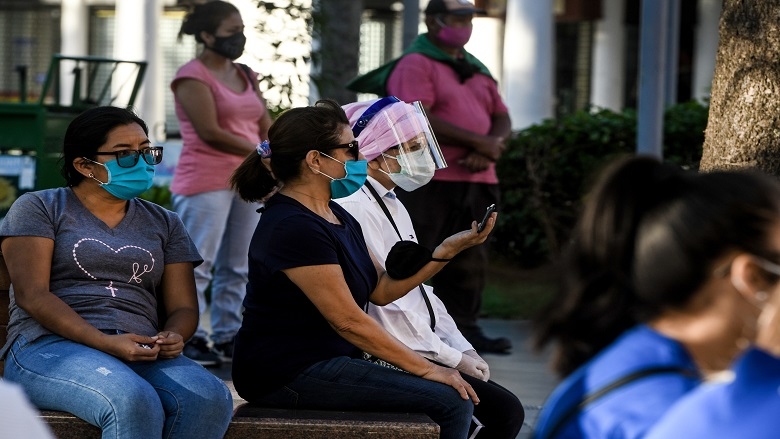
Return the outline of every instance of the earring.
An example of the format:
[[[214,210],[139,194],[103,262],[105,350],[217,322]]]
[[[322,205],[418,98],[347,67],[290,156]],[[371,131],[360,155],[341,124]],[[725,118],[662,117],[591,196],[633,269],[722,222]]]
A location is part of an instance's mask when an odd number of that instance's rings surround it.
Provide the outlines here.
[[[88,176],[90,178],[94,178],[94,174],[93,173],[89,173]]]
[[[769,297],[768,293],[764,291],[758,291],[755,293],[755,297],[757,301],[762,303],[767,301]]]

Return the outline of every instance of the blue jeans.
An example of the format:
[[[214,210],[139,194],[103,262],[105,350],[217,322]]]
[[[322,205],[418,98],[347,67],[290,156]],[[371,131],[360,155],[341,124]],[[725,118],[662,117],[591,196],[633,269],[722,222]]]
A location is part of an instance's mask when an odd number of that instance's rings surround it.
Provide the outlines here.
[[[255,404],[269,407],[353,411],[423,412],[441,427],[441,439],[467,438],[474,407],[472,400],[463,400],[455,389],[450,386],[373,364],[363,360],[346,357],[339,357],[314,364],[282,388],[257,400],[249,401]]]
[[[233,407],[231,394],[224,382],[193,361],[181,355],[175,358],[148,362],[125,362],[108,354],[56,335],[46,335],[29,344],[23,336],[17,337],[8,353],[5,364],[4,379],[22,385],[31,402],[40,409],[66,411],[102,429],[102,437],[116,439],[161,438],[192,438],[195,431],[198,438],[222,438],[230,423]]]
[[[260,216],[256,211],[260,204],[243,202],[231,189],[206,192],[190,196],[172,195],[173,209],[178,213],[204,262],[195,269],[195,276],[200,314],[204,315],[207,305],[205,292],[211,282],[211,321],[212,333],[211,338],[214,343],[231,342],[242,323],[242,304],[246,291],[248,267],[248,251],[250,242]],[[200,323],[194,336],[206,339],[208,334]]]

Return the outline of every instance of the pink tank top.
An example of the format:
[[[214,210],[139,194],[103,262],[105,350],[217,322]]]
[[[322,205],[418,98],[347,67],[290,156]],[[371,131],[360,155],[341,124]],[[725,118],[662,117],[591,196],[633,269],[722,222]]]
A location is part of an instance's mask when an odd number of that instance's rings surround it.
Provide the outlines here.
[[[226,153],[209,145],[199,138],[192,124],[178,100],[175,101],[175,112],[180,124],[183,147],[170,188],[173,193],[183,195],[193,195],[209,191],[229,189],[229,177],[245,157]],[[224,129],[238,136],[255,143],[259,142],[259,123],[266,109],[249,80],[244,91],[237,93],[218,81],[200,60],[194,59],[179,69],[171,85],[171,89],[175,91],[178,81],[184,79],[193,79],[201,82],[208,86],[213,96],[216,108],[218,123]],[[256,80],[256,73],[252,72],[253,80]],[[241,67],[235,66],[242,72]]]

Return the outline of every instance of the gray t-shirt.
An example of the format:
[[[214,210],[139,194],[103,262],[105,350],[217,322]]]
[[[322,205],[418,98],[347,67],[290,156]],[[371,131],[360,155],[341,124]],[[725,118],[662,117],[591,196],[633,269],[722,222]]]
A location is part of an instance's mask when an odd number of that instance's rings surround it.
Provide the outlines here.
[[[54,241],[51,269],[50,290],[89,323],[101,330],[115,330],[151,336],[159,332],[157,308],[163,271],[166,264],[190,262],[197,266],[202,260],[179,217],[174,213],[150,202],[136,198],[129,201],[126,216],[113,230],[86,209],[70,188],[57,188],[23,194],[12,206],[0,226],[0,239],[11,236],[33,236],[49,238]],[[12,284],[10,294],[10,313],[7,342],[0,352],[0,357],[4,357],[9,346],[17,336],[23,335],[29,342],[50,333],[16,305]]]

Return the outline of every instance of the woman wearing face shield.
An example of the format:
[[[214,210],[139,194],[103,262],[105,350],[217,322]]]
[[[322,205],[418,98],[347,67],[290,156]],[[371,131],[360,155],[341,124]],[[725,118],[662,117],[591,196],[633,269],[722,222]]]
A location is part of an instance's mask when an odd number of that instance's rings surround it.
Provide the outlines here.
[[[182,24],[181,33],[193,36],[204,48],[198,56],[180,68],[171,84],[183,142],[183,147],[171,185],[173,208],[180,216],[204,260],[203,264],[195,270],[200,314],[206,313],[205,292],[211,284],[211,335],[201,325],[185,347],[185,354],[204,366],[215,366],[232,358],[233,339],[241,323],[241,305],[245,292],[247,277],[246,255],[251,234],[257,222],[257,204],[242,201],[229,187],[230,175],[261,140],[266,139],[271,120],[257,85],[257,74],[246,66],[233,62],[243,54],[245,41],[243,21],[236,6],[223,1],[214,1],[195,5]]]
[[[386,258],[397,241],[418,241],[410,217],[405,207],[395,196],[394,190],[397,185],[406,191],[412,191],[426,184],[433,176],[435,170],[446,165],[421,106],[400,101],[393,96],[380,99],[350,104],[343,107],[349,119],[361,153],[368,161],[368,176],[365,185],[353,194],[337,200],[360,224],[369,249],[381,265],[386,268]],[[402,297],[384,306],[368,306],[368,314],[377,320],[389,333],[427,359],[458,370],[480,396],[480,403],[474,410],[475,422],[473,429],[482,424],[476,438],[515,438],[523,424],[524,416],[522,405],[515,395],[489,379],[490,373],[489,367],[460,332],[444,305],[429,286],[421,284]],[[382,364],[382,360],[369,359]]]
[[[442,438],[467,438],[474,407],[480,399],[469,384],[456,370],[430,362],[390,335],[363,310],[368,305],[385,305],[397,299],[440,270],[447,261],[462,250],[484,242],[496,221],[492,215],[485,230],[477,232],[476,220],[469,229],[445,239],[423,262],[422,267],[405,279],[393,279],[372,259],[357,221],[332,199],[347,197],[364,187],[368,162],[359,159],[358,145],[344,111],[333,101],[326,100],[309,107],[291,109],[280,115],[269,131],[269,141],[258,147],[258,153],[247,158],[232,176],[232,185],[243,199],[255,202],[269,197],[249,247],[249,282],[244,303],[244,320],[236,338],[232,374],[235,387],[240,396],[253,404],[283,408],[368,411],[423,412],[440,425]],[[372,364],[362,359],[363,351],[386,360],[409,373]]]

